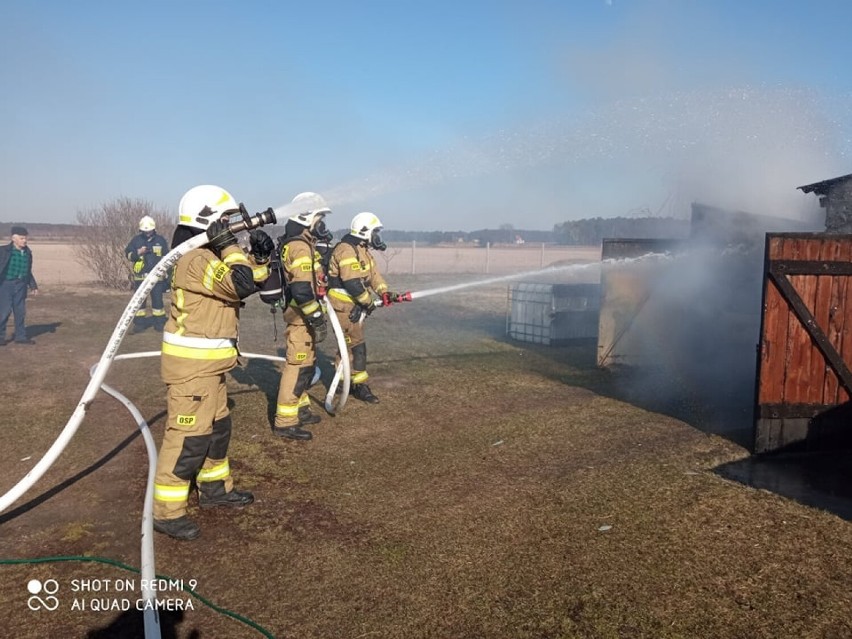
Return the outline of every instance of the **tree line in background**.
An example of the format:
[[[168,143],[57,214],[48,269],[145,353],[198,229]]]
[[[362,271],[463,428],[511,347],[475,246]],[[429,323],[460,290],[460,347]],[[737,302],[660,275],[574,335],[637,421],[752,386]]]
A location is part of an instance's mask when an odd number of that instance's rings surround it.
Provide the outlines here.
[[[553,241],[558,244],[569,245],[599,245],[605,238],[618,239],[682,239],[689,237],[691,221],[687,220],[659,217],[647,217],[627,218],[623,217],[607,218],[598,217],[565,222],[554,226]]]
[[[174,213],[139,198],[119,197],[94,208],[77,212],[77,224],[25,223],[32,239],[71,242],[78,246],[77,260],[95,273],[101,284],[111,288],[131,289],[131,266],[123,251],[132,237],[138,233],[139,219],[146,215],[153,217],[157,224],[157,232],[170,242],[175,226]],[[402,231],[390,229],[383,230],[383,239],[389,243],[416,243],[425,245],[454,244],[462,243],[479,246],[523,243],[591,246],[600,245],[604,238],[665,239],[680,239],[689,236],[690,221],[660,217],[602,218],[598,217],[564,222],[547,231],[516,229],[512,224],[502,224],[497,228],[472,231]],[[8,237],[12,225],[21,223],[0,223],[0,231]],[[283,232],[283,226],[268,228],[273,238]],[[349,229],[338,229],[333,233],[337,239],[347,233]]]
[[[672,218],[652,217],[627,217],[605,218],[598,217],[565,222],[554,226],[553,231],[542,231],[517,229],[507,223],[496,229],[483,229],[469,232],[455,231],[422,231],[418,232],[390,230],[383,231],[383,239],[388,242],[415,242],[425,244],[470,243],[482,246],[488,244],[543,243],[563,245],[592,246],[599,245],[604,238],[658,239],[681,239],[689,236],[690,221]]]

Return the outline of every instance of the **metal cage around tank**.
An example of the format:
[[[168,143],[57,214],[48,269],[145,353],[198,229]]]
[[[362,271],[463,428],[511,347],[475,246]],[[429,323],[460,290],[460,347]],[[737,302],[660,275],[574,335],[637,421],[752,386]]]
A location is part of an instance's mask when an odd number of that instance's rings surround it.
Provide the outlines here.
[[[559,346],[579,340],[596,339],[600,306],[600,285],[596,283],[568,284],[552,284],[520,282],[510,285],[508,292],[507,335],[515,340],[552,346]]]

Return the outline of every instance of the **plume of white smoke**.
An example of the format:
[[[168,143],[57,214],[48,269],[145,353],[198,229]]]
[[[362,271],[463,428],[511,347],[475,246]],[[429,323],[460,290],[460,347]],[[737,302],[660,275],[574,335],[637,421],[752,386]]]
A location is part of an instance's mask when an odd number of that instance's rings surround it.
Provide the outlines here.
[[[608,183],[607,191],[600,194],[600,211],[583,210],[586,217],[607,216],[607,196],[620,191],[620,183],[644,179],[658,185],[661,201],[670,193],[677,198],[668,208],[688,216],[690,201],[701,201],[728,208],[793,218],[812,213],[814,202],[795,190],[797,186],[843,173],[849,140],[843,137],[840,113],[823,95],[807,89],[749,87],[683,91],[647,97],[618,100],[575,117],[499,131],[478,140],[464,139],[454,146],[340,186],[324,193],[332,206],[371,200],[388,194],[408,192],[426,187],[439,193],[457,193],[458,197],[443,195],[442,200],[453,201],[459,210],[475,210],[478,204],[460,185],[467,179],[496,175],[494,189],[511,188],[505,197],[518,199],[513,209],[524,212],[531,197],[510,176],[535,169],[563,182],[575,175],[587,176],[591,166],[600,174],[600,183]],[[572,218],[570,199],[554,188],[559,197],[548,208],[565,217],[553,219],[554,224]],[[539,194],[534,199],[537,206],[544,206]]]

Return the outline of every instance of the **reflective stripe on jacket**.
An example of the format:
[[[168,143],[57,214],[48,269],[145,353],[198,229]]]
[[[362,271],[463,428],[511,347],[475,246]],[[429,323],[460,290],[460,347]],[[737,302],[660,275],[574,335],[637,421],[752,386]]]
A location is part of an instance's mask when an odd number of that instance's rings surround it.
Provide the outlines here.
[[[361,305],[367,305],[370,301],[373,293],[380,294],[388,289],[387,284],[378,270],[375,260],[367,247],[348,234],[333,249],[329,263],[329,282],[332,287],[329,294],[333,304],[337,301],[350,304],[357,303]]]
[[[248,260],[239,246],[230,246],[223,250],[221,258],[207,248],[194,249],[180,258],[174,268],[171,305],[163,336],[161,367],[163,381],[168,384],[184,382],[197,377],[220,374],[232,369],[237,363],[238,316],[240,300],[231,276],[231,264],[248,264]]]
[[[133,237],[126,247],[124,252],[128,260],[132,263],[133,279],[137,281],[144,280],[146,275],[150,272],[169,251],[168,242],[161,236],[156,233],[149,238],[145,233],[140,233]],[[143,255],[139,255],[138,250],[143,247],[147,248]]]

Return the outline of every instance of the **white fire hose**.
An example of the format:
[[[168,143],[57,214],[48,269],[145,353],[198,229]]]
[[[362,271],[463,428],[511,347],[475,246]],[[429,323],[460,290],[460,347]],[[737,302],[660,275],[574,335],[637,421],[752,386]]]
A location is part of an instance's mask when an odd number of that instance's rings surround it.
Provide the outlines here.
[[[5,510],[32,487],[53,464],[64,450],[80,426],[92,401],[100,388],[124,403],[136,420],[145,440],[149,461],[148,482],[143,509],[141,562],[142,596],[147,602],[156,599],[153,542],[153,481],[156,468],[157,450],[144,419],[136,408],[122,395],[103,383],[112,362],[117,359],[160,355],[160,351],[137,354],[117,355],[118,350],[137,312],[142,306],[151,290],[158,281],[166,278],[171,267],[184,255],[208,242],[207,234],[201,233],[180,244],[165,255],[140,284],[128,303],[113,332],[99,361],[91,370],[90,380],[76,408],[57,438],[37,464],[13,487],[0,497],[0,513]],[[157,606],[146,606],[143,615],[146,639],[157,639],[161,637]],[[274,214],[270,219],[265,219],[260,215],[233,224],[229,227],[234,233],[276,222]]]
[[[101,389],[121,402],[132,415],[144,439],[149,462],[147,483],[143,506],[143,515],[141,525],[141,534],[140,569],[142,598],[146,603],[143,609],[143,622],[146,639],[160,639],[159,617],[154,602],[156,598],[156,591],[148,586],[156,577],[153,541],[153,495],[158,453],[157,448],[146,421],[134,404],[122,394],[106,384],[101,384]],[[114,359],[123,359],[160,356],[160,350],[138,353],[117,355]],[[90,368],[90,376],[94,375],[97,365]]]
[[[337,365],[333,379],[329,386],[325,401],[325,407],[327,412],[332,415],[342,411],[348,397],[351,379],[351,367],[345,336],[335,311],[329,302],[323,298],[322,302],[325,308],[335,335],[340,356],[340,361]],[[343,383],[339,400],[335,406],[334,398],[341,379]]]

